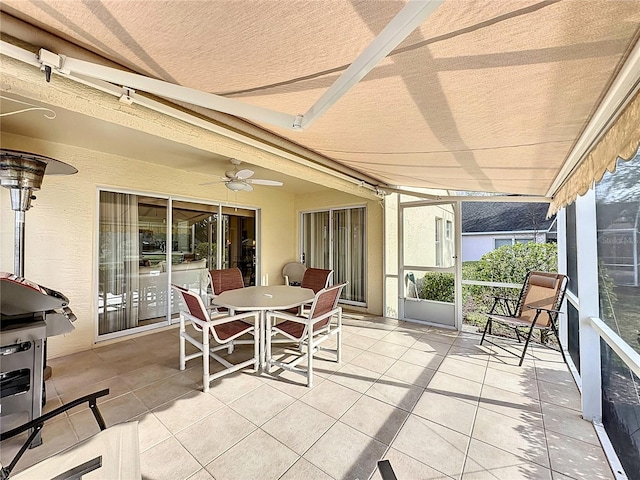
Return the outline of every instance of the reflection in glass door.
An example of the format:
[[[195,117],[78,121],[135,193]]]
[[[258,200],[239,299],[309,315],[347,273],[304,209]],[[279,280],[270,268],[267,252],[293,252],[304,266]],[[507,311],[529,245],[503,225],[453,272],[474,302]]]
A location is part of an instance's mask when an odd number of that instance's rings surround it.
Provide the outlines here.
[[[172,202],[171,217],[171,266],[165,270],[170,272],[171,284],[178,285],[188,289],[201,296],[207,294],[208,282],[208,270],[214,268],[216,264],[217,241],[215,235],[219,206],[175,200]],[[172,318],[177,318],[182,305],[182,300],[171,291],[171,309],[170,313]],[[166,311],[161,314],[166,317]]]
[[[242,273],[245,286],[251,286],[256,285],[256,212],[253,210],[227,207],[223,207],[222,212],[222,230],[224,234],[223,239],[225,247],[222,258],[223,268],[238,267]]]
[[[414,204],[402,206],[400,210],[401,219],[400,242],[401,247],[400,268],[404,285],[404,318],[426,321],[433,323],[455,326],[456,322],[455,310],[456,298],[455,279],[456,265],[455,242],[455,207],[451,202],[442,204]]]

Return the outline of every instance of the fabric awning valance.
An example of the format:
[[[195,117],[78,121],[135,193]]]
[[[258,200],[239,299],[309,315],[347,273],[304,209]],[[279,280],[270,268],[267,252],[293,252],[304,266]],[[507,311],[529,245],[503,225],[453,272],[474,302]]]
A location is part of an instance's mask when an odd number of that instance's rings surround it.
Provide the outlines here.
[[[597,182],[601,180],[606,171],[614,173],[618,158],[629,160],[634,157],[640,145],[640,91],[628,104],[618,119],[609,129],[581,163],[576,168],[554,195],[549,210],[549,215],[554,214],[563,207],[572,203],[578,195],[583,195]]]

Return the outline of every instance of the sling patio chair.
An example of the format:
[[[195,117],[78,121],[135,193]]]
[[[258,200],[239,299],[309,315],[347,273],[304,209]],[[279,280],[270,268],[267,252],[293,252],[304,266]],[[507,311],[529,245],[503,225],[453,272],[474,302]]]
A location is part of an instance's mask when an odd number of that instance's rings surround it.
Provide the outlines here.
[[[239,370],[252,364],[256,372],[259,367],[259,312],[245,312],[235,315],[220,314],[211,317],[200,296],[180,286],[172,285],[175,290],[179,292],[187,309],[180,311],[180,370],[185,370],[187,361],[195,358],[202,357],[203,365],[203,392],[209,392],[210,382],[222,376]],[[214,352],[225,349],[230,355],[233,351],[235,344],[254,343],[254,357],[234,365]],[[224,366],[223,370],[213,374],[209,373],[209,356]],[[202,333],[201,341],[190,335],[186,329],[187,323],[191,323],[195,330]],[[198,352],[188,355],[186,353],[186,341],[198,348]],[[254,340],[240,340],[240,337],[248,333],[254,336]],[[210,347],[210,336],[219,344],[214,347]]]
[[[209,298],[209,304],[211,300],[225,291],[244,288],[244,282],[242,273],[239,268],[235,267],[225,269],[217,269],[209,270],[209,281],[212,295]],[[220,312],[225,312],[228,310],[223,307],[217,307],[211,306],[210,309]],[[232,315],[235,312],[231,311]]]
[[[342,308],[338,306],[338,299],[347,282],[323,289],[316,293],[308,316],[296,315],[278,311],[269,312],[267,316],[267,325],[269,329],[266,345],[266,354],[267,358],[266,371],[270,374],[271,367],[274,366],[300,374],[307,378],[307,386],[311,388],[313,381],[313,355],[322,350],[335,352],[337,362],[341,363]],[[286,363],[272,359],[272,344],[276,335],[282,335],[290,342],[298,344],[299,355],[291,361]],[[335,334],[337,343],[335,350],[320,347],[320,344],[334,336]],[[296,366],[306,360],[307,364],[306,370]],[[283,320],[282,322],[275,324],[276,319]],[[332,322],[334,315],[337,321]],[[279,344],[281,340],[277,340]]]
[[[333,275],[333,270],[313,268],[307,268],[304,273],[301,284],[301,288],[310,288],[317,294],[321,289],[326,288],[330,285]]]
[[[530,271],[526,277],[518,299],[512,299],[500,296],[494,296],[494,301],[487,320],[480,344],[485,341],[502,348],[502,347],[486,338],[487,332],[492,333],[492,324],[496,322],[514,330],[519,344],[524,337],[525,343],[520,358],[519,367],[522,364],[534,330],[539,330],[542,344],[547,333],[552,331],[559,343],[557,321],[567,284],[568,279],[565,275],[554,273],[535,271]],[[566,358],[561,346],[560,351],[565,362]]]
[[[331,284],[333,276],[333,270],[328,269],[306,268],[300,284],[301,288],[308,288],[317,293],[321,290],[328,287]],[[289,313],[302,315],[304,312],[304,304],[299,307],[295,307],[286,311]]]

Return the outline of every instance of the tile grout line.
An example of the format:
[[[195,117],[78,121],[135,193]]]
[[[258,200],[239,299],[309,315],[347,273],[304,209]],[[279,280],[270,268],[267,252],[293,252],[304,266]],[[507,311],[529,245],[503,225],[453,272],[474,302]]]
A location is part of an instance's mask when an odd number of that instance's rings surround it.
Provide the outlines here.
[[[473,433],[475,428],[475,424],[477,419],[477,415],[480,407],[480,401],[482,396],[482,392],[484,388],[488,367],[488,363],[489,359],[487,359],[487,364],[485,367],[484,375],[483,376],[482,387],[478,396],[477,402],[476,402],[474,415],[467,443],[464,454],[464,458],[462,464],[460,473],[458,479],[462,480],[469,455],[470,445],[473,438]]]

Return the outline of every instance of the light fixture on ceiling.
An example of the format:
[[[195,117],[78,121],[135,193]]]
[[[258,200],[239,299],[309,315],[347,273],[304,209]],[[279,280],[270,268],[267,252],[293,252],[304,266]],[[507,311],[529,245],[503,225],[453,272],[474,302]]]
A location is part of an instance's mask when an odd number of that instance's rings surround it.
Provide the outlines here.
[[[238,180],[230,180],[225,183],[226,187],[231,190],[234,191],[249,190],[248,186],[244,181]]]
[[[252,170],[245,169],[239,170],[238,167],[241,163],[241,161],[233,158],[230,161],[234,167],[230,170],[225,172],[225,176],[221,177],[217,182],[208,182],[201,185],[208,185],[214,183],[223,182],[228,189],[236,192],[241,191],[245,191],[249,192],[253,190],[252,184],[268,186],[282,186],[283,182],[272,180],[250,178],[255,174]]]

